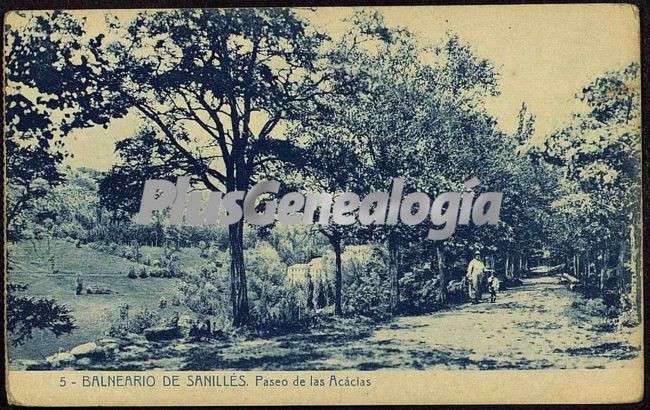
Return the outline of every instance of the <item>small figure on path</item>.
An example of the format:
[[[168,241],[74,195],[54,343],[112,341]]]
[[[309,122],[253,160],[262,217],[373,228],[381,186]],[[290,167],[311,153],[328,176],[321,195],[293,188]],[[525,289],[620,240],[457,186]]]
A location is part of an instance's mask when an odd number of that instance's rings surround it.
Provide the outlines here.
[[[480,252],[477,250],[474,254],[474,258],[470,262],[468,266],[467,272],[467,276],[469,296],[473,304],[479,303],[481,296],[481,285],[483,274],[485,270],[485,266],[480,259]]]
[[[488,289],[490,293],[490,302],[493,303],[496,301],[496,296],[499,289],[500,284],[498,278],[495,276],[493,271],[489,271],[489,276],[487,281],[488,287]]]

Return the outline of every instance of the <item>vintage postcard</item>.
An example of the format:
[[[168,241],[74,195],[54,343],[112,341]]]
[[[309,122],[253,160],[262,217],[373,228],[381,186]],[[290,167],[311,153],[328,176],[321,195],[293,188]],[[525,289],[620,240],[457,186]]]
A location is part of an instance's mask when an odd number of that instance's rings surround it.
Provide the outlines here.
[[[7,392],[9,403],[44,406],[542,403],[630,403],[643,399],[643,355],[640,18],[636,6],[621,4],[547,5],[11,11],[4,18],[5,279]]]

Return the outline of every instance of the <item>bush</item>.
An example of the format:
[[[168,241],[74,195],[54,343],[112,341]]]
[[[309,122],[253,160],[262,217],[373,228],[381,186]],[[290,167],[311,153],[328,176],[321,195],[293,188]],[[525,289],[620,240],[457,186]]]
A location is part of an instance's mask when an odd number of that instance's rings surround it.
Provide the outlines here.
[[[362,247],[348,247],[343,255],[343,285],[342,306],[344,313],[356,316],[363,316],[375,320],[382,320],[390,316],[389,295],[390,287],[386,275],[387,270],[383,254],[378,248]],[[331,294],[328,299],[333,303],[333,297],[334,285],[332,284],[325,289]],[[333,255],[326,258],[333,260]],[[333,266],[333,261],[327,264]]]
[[[116,255],[118,252],[119,246],[118,244],[114,242],[110,242],[106,247],[106,251],[109,253]]]
[[[160,317],[157,313],[150,310],[145,307],[132,317],[129,317],[129,312],[130,306],[127,304],[123,304],[119,306],[119,310],[117,315],[115,315],[111,312],[105,312],[105,318],[109,323],[107,334],[114,337],[123,335],[126,333],[132,333],[141,334],[146,329],[157,325],[160,321]]]
[[[137,277],[135,266],[131,265],[128,272],[127,277],[131,279],[136,279]]]
[[[27,290],[27,284],[17,284],[7,283],[6,314],[8,337],[12,345],[16,346],[22,344],[27,340],[32,338],[32,335],[35,330],[49,330],[57,337],[65,334],[69,334],[77,327],[71,313],[65,305],[59,305],[55,299],[35,298],[21,295],[18,293]]]
[[[442,290],[438,280],[434,273],[423,269],[414,269],[413,272],[406,272],[399,281],[400,296],[399,307],[401,312],[409,314],[419,314],[431,312],[435,310],[441,306],[443,302]]]
[[[154,277],[162,277],[165,275],[166,269],[159,267],[153,267],[148,270],[149,276]]]
[[[301,296],[303,296],[299,290],[295,287],[285,287],[281,289],[281,294],[283,295],[278,302],[270,311],[266,320],[267,324],[272,324],[278,326],[285,326],[298,324],[302,320],[306,319],[305,311],[303,311],[301,316]]]
[[[145,307],[139,312],[135,316],[128,326],[129,331],[140,334],[146,329],[157,325],[160,320],[160,316],[155,312],[150,310]]]
[[[138,261],[142,257],[141,248],[137,241],[133,240],[127,246],[121,247],[120,252],[118,252],[117,256],[121,256],[132,261]]]
[[[139,276],[140,278],[144,278],[143,279],[148,277],[147,270],[145,267],[143,267],[140,269]]]
[[[277,251],[265,241],[258,241],[255,247],[245,251],[247,272],[249,279],[250,312],[253,323],[259,327],[272,326],[284,326],[297,323],[301,313],[308,312],[307,305],[306,289],[302,286],[289,286],[285,285],[286,267]]]
[[[181,268],[179,257],[177,253],[177,249],[167,247],[163,247],[163,254],[160,261],[160,264],[163,269],[162,272],[162,277],[173,278],[182,277],[184,273]]]
[[[191,270],[183,277],[178,289],[180,293],[179,303],[185,306],[200,318],[209,319],[216,323],[220,323],[225,324],[230,322],[232,317],[231,312],[231,306],[229,296],[229,270],[210,262],[197,271]]]
[[[346,314],[350,314],[356,316],[362,316],[377,320],[382,320],[390,316],[389,297],[389,287],[387,282],[375,271],[372,270],[358,276],[344,291],[343,300],[343,309]]]

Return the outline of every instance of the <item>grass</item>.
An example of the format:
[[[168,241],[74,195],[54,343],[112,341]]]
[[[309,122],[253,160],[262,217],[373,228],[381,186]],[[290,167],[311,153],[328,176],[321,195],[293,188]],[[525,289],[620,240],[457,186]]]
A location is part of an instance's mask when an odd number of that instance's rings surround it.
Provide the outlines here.
[[[126,274],[130,265],[143,266],[120,257],[95,251],[84,245],[79,248],[75,247],[73,243],[58,239],[52,239],[50,243],[50,252],[46,241],[29,241],[9,244],[8,248],[10,280],[14,274],[52,274],[52,268],[50,260],[53,257],[54,267],[54,272],[64,274],[98,275],[109,274]]]
[[[44,241],[35,243],[25,242],[9,245],[9,268],[8,281],[12,283],[24,283],[29,286],[24,295],[42,298],[53,298],[70,309],[78,327],[70,334],[57,338],[48,331],[35,331],[34,338],[19,346],[8,346],[8,355],[10,359],[41,359],[55,353],[101,337],[109,326],[106,316],[106,311],[116,317],[120,303],[128,303],[132,315],[144,308],[157,311],[164,317],[171,316],[172,312],[186,313],[185,307],[169,305],[164,310],[157,307],[162,296],[169,302],[173,296],[178,296],[178,279],[159,278],[133,279],[126,278],[129,266],[144,266],[119,257],[96,251],[86,246],[77,249],[72,243],[61,240],[52,240],[51,247],[57,273],[52,273],[49,265],[47,247]],[[86,295],[85,290],[89,288],[107,288],[117,293],[110,295]],[[75,295],[75,280],[78,273],[82,276],[84,287],[84,295]],[[188,262],[195,260],[191,253],[184,249],[181,252],[181,260]]]
[[[209,260],[200,256],[200,250],[197,248],[183,248],[177,253],[182,267],[196,267],[204,265]],[[163,249],[160,247],[145,246],[141,247],[142,258],[150,258],[151,261],[162,258],[163,253]]]

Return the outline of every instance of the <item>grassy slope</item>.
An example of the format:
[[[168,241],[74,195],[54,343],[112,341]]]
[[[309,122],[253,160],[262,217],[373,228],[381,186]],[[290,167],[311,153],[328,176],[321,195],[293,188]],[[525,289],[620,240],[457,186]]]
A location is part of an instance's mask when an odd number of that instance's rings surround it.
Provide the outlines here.
[[[200,257],[200,250],[196,248],[182,248],[179,252],[179,259],[181,266],[186,267],[198,267],[204,265],[208,260]],[[141,252],[144,258],[149,257],[152,261],[161,258],[163,251],[161,247],[141,246]]]
[[[130,279],[126,276],[128,269],[133,263],[123,258],[98,252],[85,246],[76,249],[72,243],[56,240],[51,243],[55,254],[55,267],[60,273],[51,274],[46,251],[42,251],[45,243],[38,242],[36,253],[31,242],[8,245],[10,255],[8,281],[14,283],[26,283],[29,287],[25,294],[31,296],[53,298],[70,309],[78,327],[72,334],[56,338],[48,331],[34,333],[34,339],[21,346],[8,346],[9,357],[30,359],[48,356],[62,349],[67,350],[81,343],[98,338],[109,326],[104,316],[106,311],[116,316],[120,304],[125,302],[131,306],[131,315],[145,307],[158,312],[165,317],[170,316],[173,311],[184,312],[183,308],[169,305],[165,310],[158,309],[158,302],[162,296],[168,301],[177,293],[178,280],[160,278]],[[76,272],[81,274],[85,288],[107,288],[118,293],[113,295],[75,295],[75,284]],[[181,256],[181,260],[189,262],[195,259],[190,256]],[[182,250],[181,255],[189,252]]]
[[[54,268],[57,273],[90,275],[101,274],[126,274],[130,265],[135,264],[123,258],[108,254],[95,251],[84,245],[77,249],[73,243],[58,239],[50,240],[51,251],[47,251],[47,241],[23,242],[16,244],[12,243],[8,246],[10,274],[17,273],[51,273],[50,257],[54,257]]]

